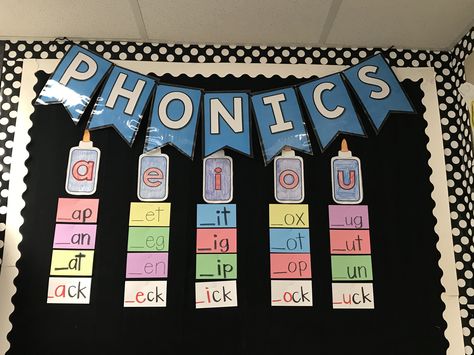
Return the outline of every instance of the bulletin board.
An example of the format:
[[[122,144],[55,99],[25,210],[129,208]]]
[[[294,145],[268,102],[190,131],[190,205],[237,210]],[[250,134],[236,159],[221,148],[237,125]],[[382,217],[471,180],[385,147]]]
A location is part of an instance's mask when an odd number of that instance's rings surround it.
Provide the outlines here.
[[[126,309],[123,305],[128,217],[131,202],[136,201],[137,160],[142,151],[145,132],[141,128],[131,149],[111,130],[93,131],[94,144],[101,149],[102,163],[95,197],[100,198],[91,301],[89,305],[53,305],[45,303],[58,198],[67,197],[64,186],[68,151],[81,139],[84,123],[74,126],[60,106],[32,106],[34,100],[57,64],[57,60],[24,60],[20,100],[11,174],[6,239],[19,248],[5,251],[4,259],[18,260],[17,268],[1,273],[12,287],[1,294],[0,302],[10,303],[11,319],[2,319],[2,329],[9,337],[0,340],[4,349],[10,346],[9,354],[112,353],[116,354],[181,353],[192,347],[197,354],[244,354],[309,352],[339,354],[463,354],[458,300],[454,296],[457,290],[441,132],[434,72],[431,68],[396,69],[396,73],[416,110],[416,114],[392,114],[378,136],[367,126],[368,138],[348,137],[351,151],[360,158],[364,180],[364,204],[369,206],[375,303],[374,310],[332,309],[329,241],[328,206],[332,204],[330,181],[330,162],[341,147],[333,143],[325,152],[302,156],[305,164],[306,196],[309,212],[314,302],[312,307],[299,308],[271,307],[268,234],[268,205],[273,203],[273,166],[264,167],[259,150],[250,158],[229,152],[234,161],[234,202],[238,207],[238,307],[226,309],[194,309],[196,204],[202,203],[202,161],[199,153],[193,162],[169,147],[163,149],[170,157],[170,195],[171,209],[167,308]],[[120,65],[139,72],[160,77],[161,81],[213,90],[243,90],[261,91],[277,86],[293,85],[342,70],[344,66],[300,65],[151,63],[121,61]],[[258,147],[258,135],[253,131],[253,146]],[[198,136],[196,151],[202,150]]]

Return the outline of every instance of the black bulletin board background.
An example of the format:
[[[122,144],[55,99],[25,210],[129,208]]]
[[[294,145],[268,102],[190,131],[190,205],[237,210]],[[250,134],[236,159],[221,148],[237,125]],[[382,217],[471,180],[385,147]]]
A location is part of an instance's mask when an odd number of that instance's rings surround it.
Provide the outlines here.
[[[47,305],[46,298],[58,196],[66,197],[64,186],[69,148],[79,143],[86,120],[76,128],[61,106],[37,107],[32,117],[31,142],[24,210],[23,241],[20,246],[19,275],[16,280],[17,292],[13,299],[15,310],[11,318],[13,329],[9,336],[11,344],[10,354],[295,354],[306,352],[317,354],[382,354],[426,355],[445,354],[448,344],[443,335],[446,325],[442,317],[444,306],[440,298],[442,290],[433,215],[427,151],[421,91],[418,84],[406,80],[403,85],[417,110],[417,115],[393,114],[377,137],[359,107],[369,139],[349,137],[350,150],[361,159],[364,185],[364,203],[369,205],[376,310],[332,310],[328,218],[327,205],[332,204],[330,182],[330,158],[337,154],[339,139],[326,152],[304,157],[306,193],[305,203],[309,203],[314,304],[312,308],[270,308],[268,204],[273,202],[273,166],[264,167],[256,131],[253,132],[254,159],[228,152],[234,160],[234,195],[238,216],[238,284],[239,308],[194,310],[196,204],[201,203],[202,175],[201,146],[199,133],[195,160],[191,161],[169,146],[162,150],[170,156],[170,192],[168,201],[172,202],[168,286],[168,306],[164,308],[123,308],[129,203],[136,200],[137,162],[143,146],[145,121],[142,125],[132,150],[112,129],[94,131],[91,137],[102,153],[96,197],[100,198],[91,305]],[[299,83],[295,78],[256,78],[163,76],[162,82],[186,85],[212,90],[263,90]],[[46,82],[47,74],[38,73],[37,93]],[[317,147],[316,139],[311,132],[312,147]]]

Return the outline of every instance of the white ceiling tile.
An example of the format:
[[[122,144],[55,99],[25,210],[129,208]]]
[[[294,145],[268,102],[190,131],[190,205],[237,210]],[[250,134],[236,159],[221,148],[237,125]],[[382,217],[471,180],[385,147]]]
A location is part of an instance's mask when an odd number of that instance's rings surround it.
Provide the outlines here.
[[[416,48],[439,49],[451,48],[454,44],[468,29],[474,20],[474,0],[394,0],[390,1],[384,0],[343,0],[327,39],[328,45],[359,47],[389,47],[393,45],[400,48]]]
[[[225,0],[139,0],[148,35],[151,40],[169,42],[202,43],[245,44],[288,45],[306,45],[319,43],[320,36],[331,4],[331,0]]]
[[[138,28],[130,4],[129,0],[77,0],[73,1],[55,0],[0,0],[0,37],[62,37],[99,39],[104,38],[109,39],[113,38],[120,39],[136,39],[140,37]]]
[[[410,48],[450,49],[473,24],[474,0],[282,0],[74,0],[0,0],[0,38],[16,37],[21,38],[63,37],[89,39],[152,40],[162,42],[280,45],[294,46],[387,47],[392,46]],[[337,8],[341,1],[339,10],[334,18]],[[141,23],[142,16],[145,24]]]

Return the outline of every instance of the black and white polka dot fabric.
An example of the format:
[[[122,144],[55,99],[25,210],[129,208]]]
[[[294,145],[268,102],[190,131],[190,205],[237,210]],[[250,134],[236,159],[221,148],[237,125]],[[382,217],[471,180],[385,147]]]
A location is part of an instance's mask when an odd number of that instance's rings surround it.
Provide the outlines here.
[[[472,143],[469,126],[468,110],[456,88],[464,81],[464,60],[472,51],[474,40],[474,31],[470,31],[451,52],[445,52],[418,50],[336,48],[285,47],[210,45],[188,45],[118,42],[77,42],[82,46],[98,53],[108,59],[122,60],[212,63],[226,62],[235,63],[268,63],[354,65],[366,57],[382,52],[394,67],[423,67],[430,66],[435,68],[445,152],[452,226],[452,232],[458,277],[461,312],[466,354],[473,354],[474,344],[474,310],[468,307],[474,297],[473,278],[473,232],[474,226],[473,205],[474,193],[472,189],[474,177]],[[66,42],[10,41],[6,42],[2,80],[0,90],[0,185],[0,261],[5,223],[10,165],[18,102],[23,58],[61,58],[69,47]]]
[[[473,235],[474,225],[474,190],[473,144],[469,120],[469,112],[467,104],[462,98],[457,88],[465,81],[464,65],[466,57],[473,52],[474,42],[474,28],[452,49],[449,68],[442,68],[441,73],[437,77],[440,108],[443,133],[451,215],[453,241],[458,275],[459,297],[465,342],[465,353],[469,355],[474,354],[474,286],[473,277],[474,265],[473,261],[474,249],[474,239]]]

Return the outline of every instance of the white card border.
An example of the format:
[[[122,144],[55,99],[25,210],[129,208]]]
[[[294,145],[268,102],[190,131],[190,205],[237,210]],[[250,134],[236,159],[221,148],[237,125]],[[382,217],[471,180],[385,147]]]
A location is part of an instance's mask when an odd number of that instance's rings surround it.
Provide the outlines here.
[[[70,179],[70,175],[69,173],[71,168],[71,159],[73,151],[77,149],[84,149],[78,146],[74,146],[70,148],[68,159],[68,163],[66,173],[65,189],[68,194],[76,196],[86,196],[93,195],[96,191],[98,180],[98,172],[99,172],[101,152],[97,147],[88,148],[89,150],[93,150],[97,152],[97,161],[94,168],[94,183],[93,190],[89,192],[77,191],[71,191],[68,187]]]
[[[303,202],[305,198],[304,167],[304,161],[301,156],[293,155],[294,156],[277,155],[273,160],[274,189],[274,196],[275,200],[279,203],[287,204],[298,204]],[[278,180],[276,175],[277,171],[277,161],[280,159],[290,159],[288,158],[300,160],[301,164],[301,183],[302,195],[299,200],[289,200],[279,199],[277,195],[277,188]]]
[[[137,176],[138,174],[137,183],[137,197],[140,201],[147,202],[163,202],[167,200],[169,191],[169,155],[162,153],[157,153],[156,150],[154,151],[144,153],[139,156],[138,167]],[[140,186],[141,174],[141,170],[142,158],[151,156],[157,156],[164,157],[166,161],[166,167],[165,192],[165,196],[159,199],[153,198],[144,198],[140,196]]]
[[[233,161],[232,157],[225,155],[222,150],[204,158],[202,166],[202,195],[203,199],[206,203],[213,204],[227,204],[232,202],[233,198]],[[205,169],[206,163],[209,159],[214,159],[216,158],[223,159],[227,159],[230,163],[230,170],[231,183],[230,185],[231,189],[229,199],[225,200],[210,200],[206,198],[205,190],[206,186],[206,173]]]

